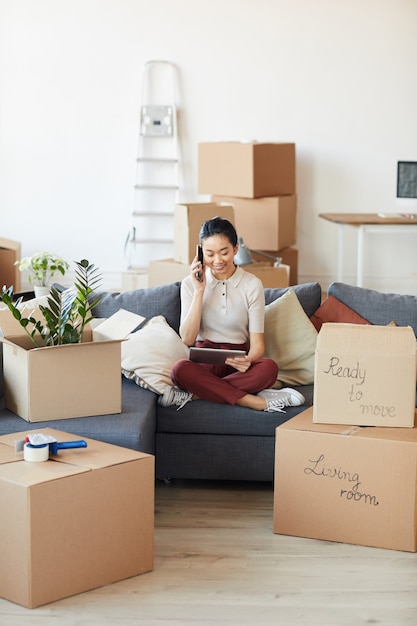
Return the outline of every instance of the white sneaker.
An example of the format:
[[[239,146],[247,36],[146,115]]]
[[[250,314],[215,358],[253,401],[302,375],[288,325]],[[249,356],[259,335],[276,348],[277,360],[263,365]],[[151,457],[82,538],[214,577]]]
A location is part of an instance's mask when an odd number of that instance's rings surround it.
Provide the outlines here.
[[[256,395],[263,397],[267,402],[267,406],[264,410],[268,412],[286,412],[282,409],[289,406],[299,406],[305,403],[305,399],[303,395],[295,389],[287,388],[281,389],[267,389],[260,392]]]
[[[167,386],[163,394],[159,396],[158,401],[160,405],[165,407],[172,406],[178,406],[179,411],[188,402],[192,400],[192,393],[178,388],[177,387]]]

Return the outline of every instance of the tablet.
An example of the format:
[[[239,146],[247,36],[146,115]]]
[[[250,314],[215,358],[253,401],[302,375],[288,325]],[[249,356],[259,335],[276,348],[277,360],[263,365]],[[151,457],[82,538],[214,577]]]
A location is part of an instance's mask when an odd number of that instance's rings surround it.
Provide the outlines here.
[[[198,347],[190,347],[189,352],[189,357],[191,361],[203,363],[216,364],[223,364],[227,358],[239,357],[246,356],[246,352],[244,350],[230,349],[222,349]]]

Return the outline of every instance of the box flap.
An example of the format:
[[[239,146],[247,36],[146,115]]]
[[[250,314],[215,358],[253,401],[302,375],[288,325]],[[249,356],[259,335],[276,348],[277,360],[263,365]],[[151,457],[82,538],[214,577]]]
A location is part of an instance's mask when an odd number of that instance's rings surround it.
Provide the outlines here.
[[[15,462],[19,460],[20,456],[15,453],[14,448],[8,445],[1,443],[0,444],[0,465],[4,464],[5,463]]]
[[[92,328],[92,333],[93,341],[120,340],[124,339],[147,318],[124,309],[120,309],[111,316]]]
[[[9,309],[5,308],[0,310],[0,327],[3,337],[20,336],[27,336],[25,331],[18,321],[14,317]],[[37,320],[44,320],[43,316],[39,309],[35,307],[32,311],[25,310],[23,316],[25,317],[29,316],[33,317]]]
[[[316,352],[326,341],[326,346],[337,345],[338,352],[349,352],[354,345],[355,354],[366,353],[387,355],[387,352],[391,356],[409,354],[416,355],[416,339],[413,329],[409,326],[405,327],[393,326],[366,325],[343,323],[327,322],[322,325],[317,341],[317,347]]]
[[[77,473],[76,468],[80,471],[85,471],[111,466],[143,458],[147,458],[151,455],[88,438],[50,428],[42,428],[40,429],[23,431],[19,433],[14,433],[0,437],[0,445],[4,448],[8,447],[12,450],[15,460],[23,460],[23,453],[14,454],[15,441],[24,439],[27,435],[32,435],[36,432],[53,437],[59,442],[70,441],[81,439],[87,442],[87,448],[79,448],[59,450],[57,454],[50,456],[50,460],[46,463],[55,462],[69,466],[68,470],[70,474]],[[43,462],[38,465],[46,465]]]

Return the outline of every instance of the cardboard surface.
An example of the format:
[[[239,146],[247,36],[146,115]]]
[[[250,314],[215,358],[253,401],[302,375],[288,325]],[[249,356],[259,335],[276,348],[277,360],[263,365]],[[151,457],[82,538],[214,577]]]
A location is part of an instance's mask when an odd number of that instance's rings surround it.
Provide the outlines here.
[[[274,498],[274,522],[273,529],[275,533],[412,552],[417,550],[416,478],[417,474],[417,428],[371,428],[336,425],[313,424],[311,407],[276,429],[276,440]]]
[[[298,284],[298,262],[299,252],[296,247],[288,247],[283,249],[277,250],[272,250],[262,249],[261,251],[265,252],[275,257],[278,257],[282,259],[282,264],[288,265],[290,268],[290,286]],[[267,260],[255,251],[252,254],[253,259],[257,261],[264,262]],[[273,265],[273,261],[271,259],[270,264]]]
[[[274,250],[291,246],[296,243],[296,228],[297,196],[294,194],[285,196],[267,197],[251,199],[216,195],[212,197],[212,201],[229,203],[234,206],[235,225],[238,235],[242,237],[247,247],[257,249],[270,249]],[[256,228],[254,228],[254,220],[256,220]]]
[[[153,565],[154,491],[154,456],[87,439],[88,447],[84,449],[62,450],[44,463],[31,463],[23,460],[22,453],[15,455],[14,463],[10,461],[10,450],[14,450],[14,439],[30,433],[19,433],[0,438],[0,536],[0,596],[27,607],[31,608],[152,570]],[[72,435],[49,429],[43,429],[38,432],[54,435],[59,442],[77,439]]]
[[[148,281],[149,287],[164,285],[174,282],[181,281],[190,274],[190,264],[178,262],[173,259],[152,260],[149,262],[148,275]]]
[[[190,265],[177,262],[172,259],[166,259],[157,261],[150,261],[149,268],[149,286],[157,286],[183,280],[190,272]],[[258,262],[251,265],[242,266],[244,270],[254,274],[261,280],[265,288],[270,288],[285,287],[289,286],[290,269],[289,266],[282,264],[276,269],[267,263],[262,263]]]
[[[227,204],[209,202],[205,203],[177,204],[174,210],[174,259],[181,263],[191,263],[196,253],[196,246],[199,242],[199,235],[202,224],[207,220],[217,216],[221,217],[228,220],[235,226],[234,215],[234,210],[232,206]]]
[[[250,198],[295,194],[296,190],[295,159],[295,143],[264,143],[216,142],[214,143],[200,143],[198,147],[198,193],[203,194],[209,194]]]
[[[105,341],[88,341],[92,331],[87,328],[86,339],[83,343],[36,348],[21,326],[16,323],[9,310],[0,311],[0,325],[5,335],[1,340],[3,344],[3,366],[5,407],[29,422],[35,422],[76,417],[120,413],[122,408],[121,375],[121,352],[120,339]],[[130,324],[126,326],[124,317],[121,331],[125,337],[127,327],[131,330],[140,323],[141,316],[128,315]],[[9,335],[11,327],[20,334]],[[111,332],[115,336],[114,323]],[[99,332],[99,326],[94,332]]]
[[[0,287],[2,288],[4,284],[7,287],[13,286],[14,293],[18,293],[21,289],[21,272],[15,262],[21,259],[21,246],[20,242],[4,238],[0,238]]]
[[[416,340],[412,327],[378,326],[335,323],[324,323],[318,335],[315,362],[314,409],[313,418],[316,423],[329,423],[392,427],[413,427],[416,391]]]
[[[243,269],[248,272],[256,275],[262,282],[264,288],[283,288],[289,286],[290,269],[288,265],[281,264],[276,268],[264,263],[252,263],[254,264],[242,266]]]

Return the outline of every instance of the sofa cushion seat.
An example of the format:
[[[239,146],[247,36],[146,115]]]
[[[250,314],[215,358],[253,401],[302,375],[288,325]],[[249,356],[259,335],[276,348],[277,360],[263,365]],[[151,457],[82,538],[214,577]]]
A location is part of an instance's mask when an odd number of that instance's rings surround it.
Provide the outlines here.
[[[285,413],[277,412],[273,413],[255,410],[238,406],[233,406],[215,403],[202,400],[197,400],[189,402],[179,410],[175,407],[163,407],[157,404],[157,432],[227,435],[264,436],[275,437],[275,428],[312,404],[313,398],[313,385],[295,387],[306,397],[306,403],[301,407],[288,407],[284,409]]]
[[[150,391],[140,388],[132,381],[125,379],[122,382],[122,391],[123,405],[121,414],[115,414],[52,420],[41,422],[28,422],[6,409],[0,409],[0,435],[47,428],[51,428],[74,434],[79,437],[85,437],[99,440],[104,442],[153,454],[156,448],[154,443],[156,424],[155,407],[157,396]]]

